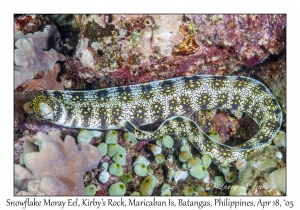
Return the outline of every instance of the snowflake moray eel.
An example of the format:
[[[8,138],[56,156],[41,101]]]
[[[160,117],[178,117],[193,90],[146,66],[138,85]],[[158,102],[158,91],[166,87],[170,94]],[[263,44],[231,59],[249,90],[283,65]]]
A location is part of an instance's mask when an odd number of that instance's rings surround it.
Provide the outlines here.
[[[149,140],[156,140],[165,134],[187,138],[202,154],[210,155],[214,162],[228,165],[271,143],[273,138],[279,130],[282,122],[282,111],[277,101],[270,91],[261,83],[254,79],[246,77],[225,76],[197,75],[195,76],[175,78],[141,84],[87,91],[61,91],[47,90],[35,96],[31,102],[31,106],[35,114],[55,124],[67,127],[105,130],[110,129],[124,129],[128,131],[139,139]],[[180,115],[189,112],[208,109],[227,109],[248,114],[259,126],[259,130],[251,139],[240,145],[232,147],[216,142],[210,139],[194,121]],[[163,122],[155,132],[141,131],[138,126],[149,124],[157,122]]]

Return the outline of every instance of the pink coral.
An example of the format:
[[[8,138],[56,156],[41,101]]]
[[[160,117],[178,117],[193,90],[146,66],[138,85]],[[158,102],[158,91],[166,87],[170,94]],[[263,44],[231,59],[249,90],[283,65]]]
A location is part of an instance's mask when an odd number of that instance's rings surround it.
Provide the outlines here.
[[[21,31],[25,34],[27,33],[31,33],[37,31],[41,29],[46,25],[54,24],[53,23],[53,22],[49,16],[50,15],[23,15],[16,18],[15,17],[14,24],[15,22],[14,28],[15,32],[20,31]]]
[[[63,83],[59,82],[57,82],[55,78],[56,76],[60,71],[60,66],[59,64],[55,64],[53,68],[45,73],[45,75],[41,78],[32,80],[31,82],[21,85],[18,87],[23,89],[23,91],[31,91],[50,90],[63,90],[64,88]]]
[[[38,144],[40,151],[36,152],[29,150],[24,155],[24,162],[26,167],[22,167],[19,165],[15,165],[15,187],[21,190],[18,195],[27,194],[26,191],[30,194],[66,195],[85,195],[85,189],[83,179],[83,174],[87,171],[96,167],[98,164],[101,158],[99,150],[95,147],[86,143],[79,143],[77,147],[75,143],[75,139],[69,135],[65,137],[63,142],[59,136],[59,132],[52,131],[47,134],[38,132],[36,138],[36,143]]]
[[[213,47],[217,47],[220,49],[226,49],[225,55],[234,54],[237,60],[237,61],[246,62],[250,59],[256,58],[260,60],[270,54],[278,54],[285,48],[285,41],[284,37],[285,31],[286,19],[286,15],[194,15],[193,20],[198,30],[196,40],[198,44],[209,48]]]
[[[77,54],[81,51],[81,62],[83,66],[87,66],[90,70],[86,72],[79,70],[79,77],[83,78],[89,83],[95,82],[100,77],[100,87],[106,87],[124,85],[182,76],[200,74],[215,74],[224,75],[231,74],[244,66],[249,67],[254,67],[270,54],[279,54],[285,47],[285,35],[286,15],[280,15],[165,15],[113,15],[107,17],[106,25],[109,29],[89,27],[89,33],[83,34],[83,39],[92,42],[90,47],[85,43],[85,51],[79,48]],[[81,30],[86,31],[84,23]],[[99,33],[104,35],[97,38]]]
[[[220,136],[220,141],[221,143],[225,143],[229,138],[230,137],[236,133],[239,125],[238,120],[234,118],[228,116],[223,113],[218,113],[214,116],[213,121],[213,125],[215,129],[216,130],[217,130]]]
[[[15,59],[14,84],[15,88],[24,83],[28,82],[34,78],[38,74],[53,69],[54,65],[57,61],[65,61],[65,56],[59,53],[54,49],[58,48],[60,37],[59,33],[57,30],[56,26],[48,25],[50,26],[46,26],[43,32],[37,32],[33,34],[30,33],[25,35],[21,32],[16,32],[15,35],[16,42],[15,43],[16,47],[14,61]]]

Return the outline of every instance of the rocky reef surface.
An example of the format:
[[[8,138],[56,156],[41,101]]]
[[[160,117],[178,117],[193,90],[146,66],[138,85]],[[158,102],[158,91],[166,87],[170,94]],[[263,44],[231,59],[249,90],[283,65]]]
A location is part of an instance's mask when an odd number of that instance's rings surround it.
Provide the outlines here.
[[[14,120],[14,131],[15,193],[21,195],[37,194],[42,195],[176,195],[285,195],[285,179],[279,177],[285,177],[286,159],[285,145],[286,116],[286,15],[212,15],[145,15],[59,15],[55,15],[23,15],[15,17]],[[140,141],[121,130],[90,133],[51,124],[33,115],[26,103],[30,101],[33,95],[43,90],[89,90],[126,85],[197,74],[228,75],[240,75],[252,77],[260,81],[268,87],[281,105],[284,117],[282,127],[273,144],[230,167],[222,167],[212,163],[209,157],[201,155],[187,140],[165,137],[155,142]],[[227,145],[236,146],[248,139],[258,131],[258,125],[248,116],[237,117],[228,110],[205,110],[185,115],[192,119],[212,138]],[[149,130],[157,128],[159,124],[144,127]],[[56,164],[57,170],[45,170]],[[62,170],[67,174],[55,173]],[[50,146],[53,152],[44,148]]]

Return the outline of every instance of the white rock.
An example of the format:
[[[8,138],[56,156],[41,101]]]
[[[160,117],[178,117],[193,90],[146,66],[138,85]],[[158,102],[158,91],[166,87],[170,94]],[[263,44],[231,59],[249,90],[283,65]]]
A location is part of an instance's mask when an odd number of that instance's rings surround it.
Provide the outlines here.
[[[275,154],[275,155],[278,159],[282,159],[283,158],[283,154],[281,152],[277,151]]]
[[[274,136],[273,140],[274,144],[278,147],[285,147],[286,145],[286,133],[283,131],[279,131],[277,135]]]
[[[108,181],[110,174],[106,171],[102,171],[99,175],[99,181],[102,183],[106,183]]]
[[[205,183],[209,183],[210,177],[209,173],[208,172],[205,177],[204,176],[203,180]]]
[[[274,171],[272,173],[271,172],[267,178],[267,182],[269,186],[273,189],[276,189],[284,193],[286,193],[286,169],[285,167]]]
[[[182,23],[182,15],[152,15],[152,17],[157,27],[153,32],[152,39],[152,46],[156,46],[160,48],[160,53],[164,56],[169,57],[167,56],[172,56],[172,52],[173,48],[179,44],[184,38],[184,34],[180,31],[180,27]]]
[[[103,132],[96,130],[92,130],[93,134],[94,132],[94,137],[100,137],[101,136]]]
[[[159,155],[157,154],[161,154],[162,150],[161,147],[160,147],[156,145],[152,145],[151,148],[151,150],[154,156]]]
[[[242,159],[238,160],[235,164],[236,168],[240,171],[244,170],[247,164],[247,163],[246,159]]]
[[[183,180],[187,178],[188,176],[188,172],[187,171],[177,170],[179,171],[175,171],[174,174],[174,179],[176,183],[180,180]]]
[[[102,168],[102,170],[107,171],[109,164],[107,162],[103,162],[101,166]]]
[[[87,38],[85,38],[80,40],[80,44],[76,51],[76,57],[80,58],[81,64],[85,67],[91,68],[94,69],[95,67],[95,62],[93,56],[89,50],[88,49],[88,45],[89,39]]]

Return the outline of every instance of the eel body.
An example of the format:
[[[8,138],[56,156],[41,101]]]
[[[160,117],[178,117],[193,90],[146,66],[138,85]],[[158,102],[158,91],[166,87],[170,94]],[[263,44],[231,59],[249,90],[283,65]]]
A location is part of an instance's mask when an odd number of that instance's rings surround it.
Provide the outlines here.
[[[244,157],[250,153],[269,144],[280,128],[282,121],[282,114],[281,109],[277,101],[270,91],[259,81],[247,77],[225,76],[198,75],[196,76],[175,78],[147,83],[120,87],[86,91],[58,91],[50,90],[44,91],[33,98],[31,105],[35,114],[55,124],[67,127],[105,130],[125,128],[140,139],[155,140],[165,134],[184,136],[198,148],[201,153],[210,155],[215,162],[228,164]],[[236,147],[227,146],[213,141],[201,130],[199,126],[189,119],[180,115],[189,112],[208,109],[227,109],[248,114],[259,126],[259,131],[248,141]],[[154,132],[141,131],[138,126],[149,124],[163,121],[162,125]]]

